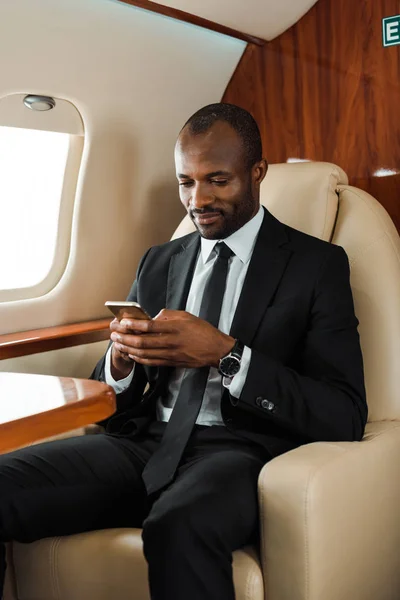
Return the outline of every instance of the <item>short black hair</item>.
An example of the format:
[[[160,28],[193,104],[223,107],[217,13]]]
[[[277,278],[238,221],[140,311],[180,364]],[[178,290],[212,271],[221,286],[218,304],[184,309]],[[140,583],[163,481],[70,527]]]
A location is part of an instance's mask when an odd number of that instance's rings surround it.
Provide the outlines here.
[[[242,140],[247,165],[250,169],[256,162],[262,161],[262,143],[259,128],[255,120],[249,112],[235,105],[226,103],[215,103],[206,106],[200,109],[190,117],[183,127],[181,131],[188,127],[190,133],[194,135],[204,133],[210,129],[217,121],[223,121],[227,123],[235,130]]]

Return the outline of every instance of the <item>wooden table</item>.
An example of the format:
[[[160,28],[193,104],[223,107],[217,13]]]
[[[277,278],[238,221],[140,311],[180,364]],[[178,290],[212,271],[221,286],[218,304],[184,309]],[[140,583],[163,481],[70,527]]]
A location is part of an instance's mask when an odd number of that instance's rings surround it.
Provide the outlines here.
[[[5,373],[0,373],[0,454],[45,438],[100,421],[114,413],[116,408],[116,403],[114,390],[104,383],[89,380],[29,374]]]

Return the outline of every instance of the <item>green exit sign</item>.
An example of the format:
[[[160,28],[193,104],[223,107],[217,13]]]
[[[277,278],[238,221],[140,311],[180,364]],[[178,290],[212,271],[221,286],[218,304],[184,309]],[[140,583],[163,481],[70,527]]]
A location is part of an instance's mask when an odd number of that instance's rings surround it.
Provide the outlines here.
[[[400,15],[389,17],[382,19],[383,29],[383,43],[384,47],[400,44]]]

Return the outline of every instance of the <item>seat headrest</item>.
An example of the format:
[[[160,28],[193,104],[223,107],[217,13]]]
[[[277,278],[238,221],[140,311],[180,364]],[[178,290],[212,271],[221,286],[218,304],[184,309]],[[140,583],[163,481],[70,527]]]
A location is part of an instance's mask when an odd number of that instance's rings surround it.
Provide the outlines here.
[[[283,163],[270,165],[265,179],[261,187],[260,201],[276,218],[288,225],[326,241],[331,240],[338,209],[338,196],[335,190],[339,184],[345,185],[349,182],[346,173],[339,167],[331,163],[319,162],[301,162],[297,163]],[[175,231],[172,239],[178,238],[195,230],[194,226],[187,215]]]
[[[326,241],[331,240],[338,209],[338,196],[335,190],[340,183],[348,184],[347,174],[339,167],[331,163],[319,162],[300,162],[298,163],[285,163],[270,165],[267,175],[261,187],[261,201],[275,217],[284,223],[303,232]]]

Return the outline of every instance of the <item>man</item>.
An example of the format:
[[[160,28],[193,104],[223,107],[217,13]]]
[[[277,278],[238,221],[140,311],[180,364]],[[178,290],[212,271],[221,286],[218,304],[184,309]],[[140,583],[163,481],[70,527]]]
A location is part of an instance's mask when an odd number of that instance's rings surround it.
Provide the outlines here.
[[[362,362],[345,252],[339,247],[321,241],[283,225],[259,204],[259,189],[267,170],[257,124],[247,112],[233,105],[217,104],[203,108],[192,116],[181,131],[174,152],[181,199],[198,232],[147,251],[141,262],[128,299],[139,302],[153,319],[112,321],[111,346],[92,376],[110,383],[117,391],[118,412],[106,422],[106,434],[43,444],[0,457],[0,540],[30,541],[44,537],[118,526],[143,526],[144,551],[149,567],[149,581],[152,600],[234,600],[231,561],[232,551],[256,539],[258,522],[257,479],[263,464],[275,456],[305,443],[321,440],[361,440],[367,415]]]

